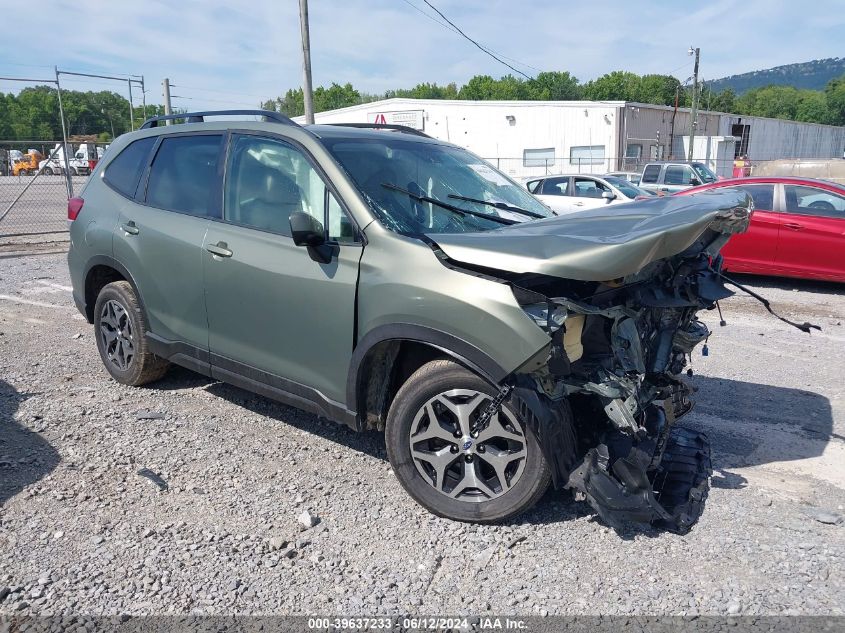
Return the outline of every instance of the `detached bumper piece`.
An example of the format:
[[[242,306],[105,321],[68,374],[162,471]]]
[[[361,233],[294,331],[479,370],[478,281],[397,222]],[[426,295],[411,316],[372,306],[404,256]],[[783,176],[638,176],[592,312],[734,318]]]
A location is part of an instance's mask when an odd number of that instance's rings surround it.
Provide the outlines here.
[[[647,523],[674,533],[686,534],[702,514],[709,489],[709,479],[712,473],[709,442],[705,434],[674,426],[666,437],[661,456],[657,443],[647,439],[638,443],[622,440],[600,445],[590,450],[581,465],[570,475],[570,485],[584,493],[588,501],[605,523],[620,531],[624,522]]]

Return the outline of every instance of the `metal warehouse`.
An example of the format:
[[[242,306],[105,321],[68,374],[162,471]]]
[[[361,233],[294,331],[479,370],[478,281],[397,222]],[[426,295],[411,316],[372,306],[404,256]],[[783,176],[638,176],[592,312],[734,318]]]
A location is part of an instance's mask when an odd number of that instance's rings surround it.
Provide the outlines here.
[[[316,123],[339,123],[346,122],[400,124],[423,131],[431,136],[460,145],[489,160],[514,177],[567,172],[600,173],[616,170],[640,170],[647,161],[687,157],[691,114],[689,109],[619,101],[492,101],[424,100],[394,98],[316,114]],[[698,111],[693,158],[705,162],[720,175],[730,175],[735,157],[747,156],[753,163],[784,158],[841,158],[845,149],[845,127],[824,125],[706,111]]]

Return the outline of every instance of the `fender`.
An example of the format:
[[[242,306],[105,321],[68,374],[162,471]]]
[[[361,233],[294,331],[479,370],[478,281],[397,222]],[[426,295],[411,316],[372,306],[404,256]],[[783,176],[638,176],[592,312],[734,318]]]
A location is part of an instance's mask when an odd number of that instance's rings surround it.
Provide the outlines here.
[[[419,342],[431,345],[477,373],[496,386],[509,374],[499,364],[477,347],[449,333],[425,326],[407,323],[395,323],[379,326],[369,331],[357,344],[351,358],[347,381],[347,408],[352,411],[358,411],[358,385],[361,366],[370,349],[379,343],[390,340]]]

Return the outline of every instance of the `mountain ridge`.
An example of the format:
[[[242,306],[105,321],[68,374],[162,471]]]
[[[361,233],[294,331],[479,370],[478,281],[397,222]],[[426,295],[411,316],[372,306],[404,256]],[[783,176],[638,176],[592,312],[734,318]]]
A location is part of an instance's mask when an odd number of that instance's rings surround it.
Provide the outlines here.
[[[790,86],[801,89],[823,90],[828,82],[845,74],[845,57],[835,57],[783,65],[770,68],[733,75],[710,81],[705,82],[710,89],[716,92],[731,88],[738,95],[753,89],[770,85]]]

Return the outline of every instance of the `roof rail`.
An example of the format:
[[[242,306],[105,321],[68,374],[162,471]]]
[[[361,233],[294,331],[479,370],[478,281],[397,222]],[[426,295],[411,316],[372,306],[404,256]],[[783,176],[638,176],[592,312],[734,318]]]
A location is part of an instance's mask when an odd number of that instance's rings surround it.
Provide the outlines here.
[[[213,111],[191,112],[158,116],[152,117],[146,120],[142,125],[140,129],[148,129],[158,127],[163,121],[184,119],[186,123],[194,123],[203,122],[205,117],[212,116],[245,115],[262,116],[265,120],[287,125],[299,126],[296,123],[286,116],[274,111],[260,110],[239,109],[237,110],[225,110]]]
[[[427,138],[434,138],[420,130],[407,126],[395,124],[369,123],[329,123],[328,125],[343,127],[348,127],[370,129],[384,129],[397,131]]]

